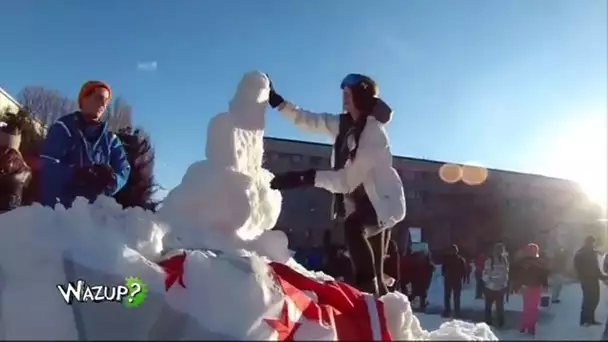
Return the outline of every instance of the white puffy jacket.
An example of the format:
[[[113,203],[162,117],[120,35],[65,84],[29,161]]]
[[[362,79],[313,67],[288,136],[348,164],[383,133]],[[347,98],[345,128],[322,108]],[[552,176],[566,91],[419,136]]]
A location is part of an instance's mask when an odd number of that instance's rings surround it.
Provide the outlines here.
[[[373,115],[369,115],[365,126],[360,137],[356,156],[353,160],[349,160],[343,169],[338,170],[316,171],[315,186],[329,191],[333,193],[346,194],[353,192],[358,186],[362,184],[377,214],[379,231],[393,227],[405,217],[406,211],[405,199],[402,182],[397,172],[392,166],[392,157],[389,142],[384,123],[380,121]],[[340,120],[338,115],[326,113],[315,113],[304,110],[286,101],[279,108],[281,113],[298,127],[305,131],[323,134],[334,140],[339,133]],[[368,234],[372,235],[377,232],[372,229]],[[334,156],[332,151],[332,167],[334,162]]]

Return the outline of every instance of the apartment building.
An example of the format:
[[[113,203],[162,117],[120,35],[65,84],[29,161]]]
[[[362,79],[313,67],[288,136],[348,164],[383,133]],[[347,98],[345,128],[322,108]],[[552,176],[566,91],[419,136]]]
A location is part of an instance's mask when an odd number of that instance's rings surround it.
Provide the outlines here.
[[[423,241],[427,242],[433,251],[439,251],[456,242],[465,253],[472,253],[491,242],[502,241],[514,247],[533,241],[548,246],[560,245],[575,248],[582,240],[584,235],[593,230],[597,223],[598,214],[574,182],[542,176],[468,166],[464,168],[437,161],[395,156],[393,164],[403,180],[407,204],[407,216],[393,231],[393,235],[401,246],[405,245],[409,236],[408,227],[420,228]],[[337,227],[330,217],[331,195],[323,189],[303,188],[283,192],[283,209],[276,227],[288,233],[294,247],[320,244],[325,230]],[[329,169],[330,165],[331,145],[275,138],[265,138],[265,167],[276,173],[297,169],[301,170],[310,168]],[[451,175],[455,169],[465,181],[454,182]],[[342,232],[338,229],[333,229],[333,235],[336,240],[342,241]]]

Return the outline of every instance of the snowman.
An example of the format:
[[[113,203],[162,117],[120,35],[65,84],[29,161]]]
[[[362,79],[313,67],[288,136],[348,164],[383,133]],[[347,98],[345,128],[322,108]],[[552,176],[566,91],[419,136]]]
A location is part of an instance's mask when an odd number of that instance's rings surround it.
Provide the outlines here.
[[[281,199],[280,192],[270,189],[269,182],[274,175],[262,167],[263,149],[264,117],[270,86],[269,78],[261,72],[251,72],[244,75],[238,86],[227,112],[218,114],[211,119],[207,131],[206,160],[196,162],[189,167],[180,184],[168,194],[157,216],[169,223],[171,230],[165,237],[164,242],[165,251],[178,248],[197,249],[234,250],[247,247],[248,243],[257,239],[274,226],[280,213]],[[281,235],[280,231],[270,235]],[[275,239],[287,241],[279,237]]]
[[[157,216],[170,228],[163,239],[164,254],[159,264],[168,267],[168,273],[175,272],[171,268],[177,267],[180,279],[168,285],[166,296],[172,307],[181,312],[186,312],[207,328],[225,336],[263,340],[275,338],[276,333],[263,317],[280,316],[283,309],[284,296],[272,277],[268,262],[275,261],[290,265],[306,274],[311,274],[292,259],[287,246],[287,237],[282,231],[272,231],[280,213],[281,193],[268,187],[273,175],[262,167],[263,151],[264,118],[271,82],[263,72],[251,72],[244,75],[226,112],[218,114],[211,119],[207,131],[206,160],[196,162],[189,167],[180,184],[167,195]],[[308,321],[307,338],[335,339],[331,330]],[[213,316],[200,308],[213,308]],[[293,306],[288,314],[297,315]]]

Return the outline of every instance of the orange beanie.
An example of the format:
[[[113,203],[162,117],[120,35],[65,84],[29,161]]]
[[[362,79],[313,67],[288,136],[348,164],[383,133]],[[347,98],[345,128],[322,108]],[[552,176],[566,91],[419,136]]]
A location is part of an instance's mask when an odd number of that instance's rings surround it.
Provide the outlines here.
[[[102,81],[86,81],[88,82],[84,83],[80,90],[78,97],[78,104],[80,109],[82,106],[81,104],[83,99],[88,96],[96,90],[94,89],[100,88],[104,88],[108,90],[110,97],[108,100],[111,99],[112,94],[110,86],[106,83]]]

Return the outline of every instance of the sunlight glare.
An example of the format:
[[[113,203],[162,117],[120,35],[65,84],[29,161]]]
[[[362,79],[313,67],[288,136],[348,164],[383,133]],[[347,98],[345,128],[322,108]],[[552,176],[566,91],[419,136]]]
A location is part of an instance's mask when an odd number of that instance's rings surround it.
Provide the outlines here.
[[[605,212],[607,208],[608,196],[608,125],[606,116],[585,117],[581,115],[579,121],[567,123],[556,130],[556,137],[549,149],[549,171],[553,175],[573,180],[579,184],[590,200],[599,205]]]

